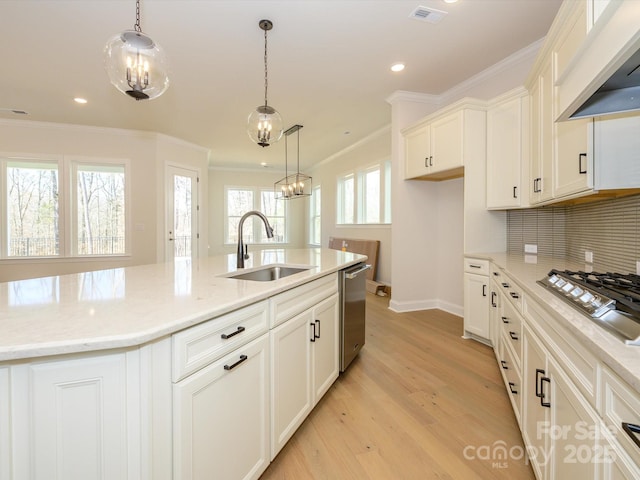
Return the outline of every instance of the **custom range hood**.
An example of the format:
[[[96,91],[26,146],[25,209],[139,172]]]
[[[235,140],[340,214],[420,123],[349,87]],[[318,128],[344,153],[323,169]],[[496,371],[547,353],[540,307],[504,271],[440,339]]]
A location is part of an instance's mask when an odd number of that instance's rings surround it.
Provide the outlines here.
[[[636,110],[640,110],[640,21],[640,1],[611,1],[603,11],[579,47],[565,70],[557,80],[555,85],[558,89],[557,120],[561,121],[576,118],[597,116]]]
[[[572,114],[570,118],[577,118],[594,116],[631,111],[640,109],[640,50],[638,50],[580,107]]]

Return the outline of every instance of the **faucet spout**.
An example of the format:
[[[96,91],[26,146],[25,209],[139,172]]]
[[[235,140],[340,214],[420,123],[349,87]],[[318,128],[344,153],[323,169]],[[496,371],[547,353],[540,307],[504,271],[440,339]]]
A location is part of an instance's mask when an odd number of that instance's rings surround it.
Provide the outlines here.
[[[245,251],[245,247],[243,243],[243,225],[245,220],[250,216],[254,215],[259,217],[263,222],[265,226],[266,234],[268,238],[273,238],[273,229],[270,225],[267,218],[264,214],[259,211],[255,210],[246,213],[242,216],[239,222],[238,229],[237,261],[237,268],[244,268],[245,255],[248,259],[248,255]]]

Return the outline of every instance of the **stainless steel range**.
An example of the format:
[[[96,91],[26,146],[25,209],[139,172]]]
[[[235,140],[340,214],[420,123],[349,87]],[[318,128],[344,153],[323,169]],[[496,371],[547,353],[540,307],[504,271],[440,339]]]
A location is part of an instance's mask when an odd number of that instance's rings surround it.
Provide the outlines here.
[[[630,345],[640,345],[640,276],[632,274],[603,273],[565,270],[559,271],[554,269],[544,278],[537,282],[569,303],[599,324],[610,331]]]

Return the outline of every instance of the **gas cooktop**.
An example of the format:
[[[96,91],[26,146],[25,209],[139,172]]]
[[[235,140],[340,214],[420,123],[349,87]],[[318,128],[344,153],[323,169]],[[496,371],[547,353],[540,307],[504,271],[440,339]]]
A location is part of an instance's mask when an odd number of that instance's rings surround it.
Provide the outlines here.
[[[640,345],[640,276],[632,274],[605,273],[576,271],[560,271],[554,269],[544,278],[537,282],[542,285],[599,324],[623,340],[629,345]]]

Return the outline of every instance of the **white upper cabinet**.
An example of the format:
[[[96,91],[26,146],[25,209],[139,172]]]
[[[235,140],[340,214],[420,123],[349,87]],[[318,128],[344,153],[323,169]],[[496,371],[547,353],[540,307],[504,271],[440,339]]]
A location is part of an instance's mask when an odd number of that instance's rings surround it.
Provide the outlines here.
[[[494,209],[516,208],[527,204],[528,193],[527,188],[523,189],[522,167],[528,158],[529,98],[527,92],[524,88],[518,88],[491,101],[487,113],[487,208]]]
[[[484,138],[486,126],[486,106],[484,102],[471,99],[464,99],[427,117],[414,126],[408,128],[403,131],[405,142],[405,179],[444,180],[463,176],[465,163],[473,161],[474,155],[481,155],[484,159],[484,142],[476,140],[479,132]]]

